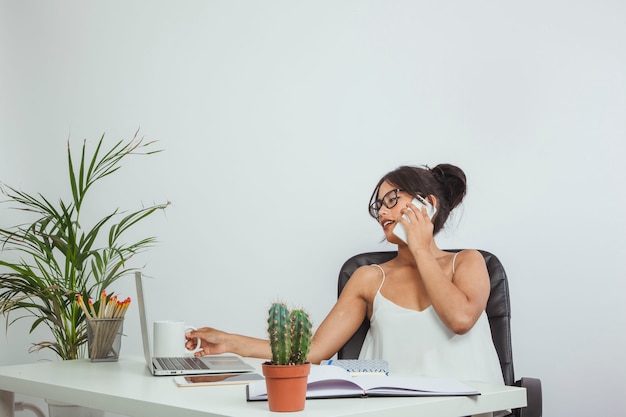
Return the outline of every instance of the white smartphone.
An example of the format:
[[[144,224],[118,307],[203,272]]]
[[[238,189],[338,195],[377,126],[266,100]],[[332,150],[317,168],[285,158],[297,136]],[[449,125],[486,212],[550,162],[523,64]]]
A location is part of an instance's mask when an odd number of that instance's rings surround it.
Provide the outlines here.
[[[428,218],[432,219],[436,212],[436,208],[422,197],[418,196],[412,200],[412,204],[421,210],[422,207],[426,207]],[[393,233],[401,239],[407,244],[407,237],[405,227],[400,223],[398,223],[394,226]],[[404,213],[403,217],[408,220],[409,218]]]

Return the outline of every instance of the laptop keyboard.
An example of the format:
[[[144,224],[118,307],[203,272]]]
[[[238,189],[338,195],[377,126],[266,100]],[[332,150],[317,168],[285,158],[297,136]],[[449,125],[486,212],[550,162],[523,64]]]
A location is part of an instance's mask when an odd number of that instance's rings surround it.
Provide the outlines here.
[[[174,357],[170,358],[166,357],[155,358],[164,369],[172,370],[181,369],[189,370],[193,370],[210,369],[201,359],[193,357]]]

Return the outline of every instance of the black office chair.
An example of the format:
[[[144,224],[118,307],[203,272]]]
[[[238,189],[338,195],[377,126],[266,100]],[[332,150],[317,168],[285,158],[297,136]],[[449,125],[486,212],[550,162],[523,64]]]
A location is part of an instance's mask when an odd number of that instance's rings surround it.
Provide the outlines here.
[[[511,416],[524,417],[542,417],[542,401],[541,380],[534,378],[525,378],[515,381],[513,368],[510,323],[511,315],[509,291],[506,273],[498,258],[494,255],[486,251],[480,250],[485,259],[491,283],[491,291],[486,310],[491,329],[492,337],[500,361],[505,385],[525,387],[527,391],[527,407],[513,410]],[[357,268],[364,265],[381,264],[397,256],[397,252],[393,251],[373,252],[358,254],[347,260],[341,268],[338,281],[338,294],[340,294],[349,279]],[[369,328],[369,321],[367,317],[352,338],[338,351],[338,359],[353,359],[358,358],[362,344]],[[449,250],[454,253],[460,250]]]

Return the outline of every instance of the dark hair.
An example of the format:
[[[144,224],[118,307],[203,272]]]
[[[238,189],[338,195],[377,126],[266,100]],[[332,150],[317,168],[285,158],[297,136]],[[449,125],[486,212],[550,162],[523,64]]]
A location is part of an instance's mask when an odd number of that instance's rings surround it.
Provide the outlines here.
[[[466,193],[467,186],[466,177],[463,171],[455,165],[447,164],[440,164],[432,168],[427,167],[401,166],[382,177],[373,191],[370,201],[370,205],[377,200],[380,187],[385,181],[411,195],[425,197],[432,195],[437,198],[437,212],[433,218],[434,228],[433,234],[437,234],[443,227],[446,222],[451,211],[461,203]]]

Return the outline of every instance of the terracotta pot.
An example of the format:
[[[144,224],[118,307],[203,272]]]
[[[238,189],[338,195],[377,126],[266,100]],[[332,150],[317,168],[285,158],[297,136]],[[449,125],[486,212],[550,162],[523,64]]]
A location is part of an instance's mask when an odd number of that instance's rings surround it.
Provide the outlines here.
[[[266,383],[268,398],[269,411],[288,412],[299,411],[303,410],[305,406],[307,383],[310,370],[310,363],[306,363],[301,365],[272,365],[268,363],[263,363],[262,368]]]

